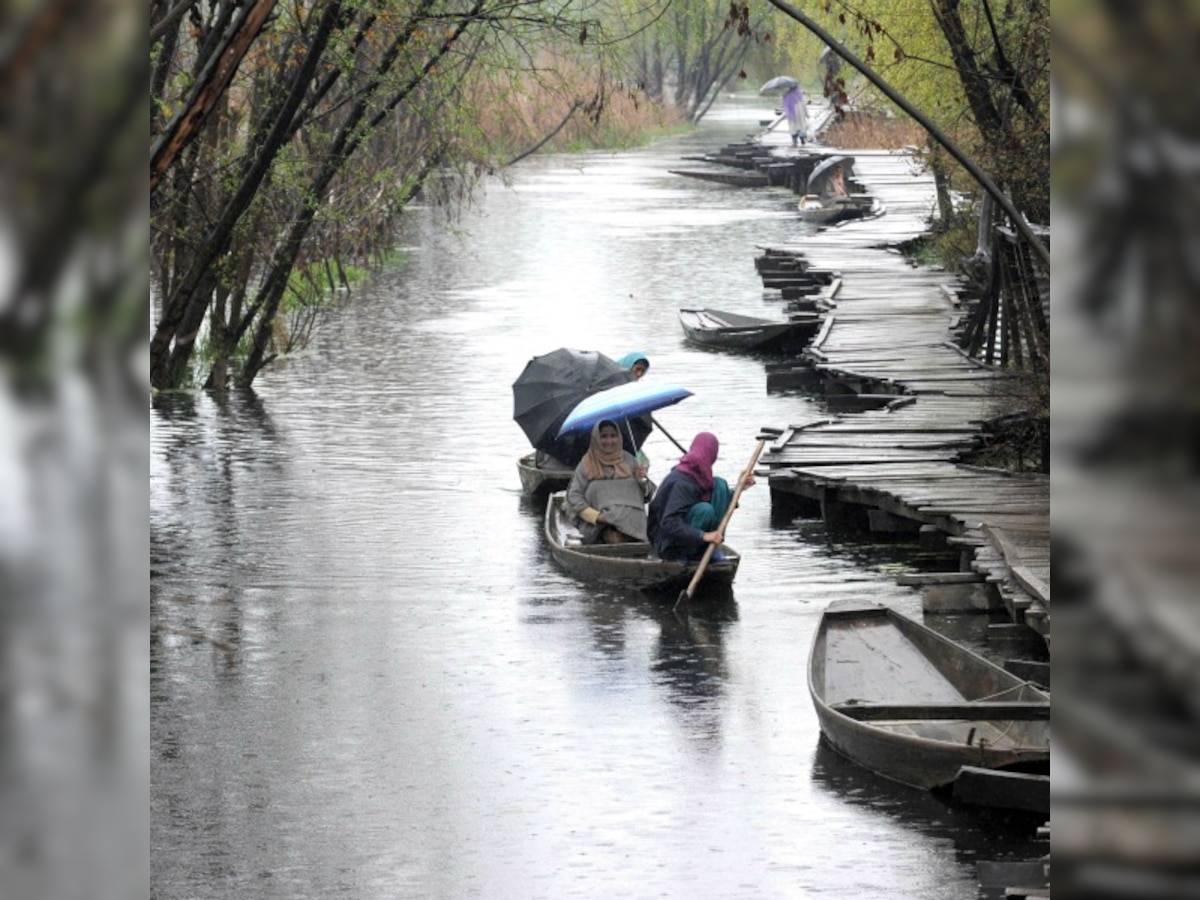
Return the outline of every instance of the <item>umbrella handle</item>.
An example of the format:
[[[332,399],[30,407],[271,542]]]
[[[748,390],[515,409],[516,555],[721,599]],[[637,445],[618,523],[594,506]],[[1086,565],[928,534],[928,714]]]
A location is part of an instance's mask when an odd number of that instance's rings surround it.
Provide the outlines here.
[[[651,415],[649,418],[653,425],[661,431],[682,453],[686,454],[687,450]]]

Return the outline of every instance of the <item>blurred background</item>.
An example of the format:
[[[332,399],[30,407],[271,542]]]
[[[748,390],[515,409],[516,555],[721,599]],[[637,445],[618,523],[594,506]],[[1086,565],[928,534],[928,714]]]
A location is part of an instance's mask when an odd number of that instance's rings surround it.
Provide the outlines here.
[[[1198,185],[1200,101],[1195,85],[1200,4],[1055,3],[1051,13],[1054,80],[1052,146],[1053,267],[1052,292],[1052,516],[1053,583],[1060,611],[1055,623],[1053,850],[1056,886],[1080,896],[1200,896],[1199,792],[1200,608],[1197,597],[1197,295],[1200,278]]]
[[[148,281],[146,125],[149,68],[144,9],[127,1],[6,3],[0,45],[0,342],[0,895],[8,897],[134,897],[147,894],[148,776]]]
[[[0,155],[0,833],[0,895],[18,897],[129,897],[147,894],[148,692],[148,193],[145,114],[149,85],[143,10],[127,2],[64,0],[7,7],[0,70],[4,154]],[[1197,80],[1200,3],[1160,0],[1138,3],[1061,1],[1053,6],[1052,458],[1055,619],[1054,884],[1060,896],[1200,896],[1200,805],[1197,715],[1200,704],[1200,604],[1197,599],[1197,290],[1200,279],[1200,97]]]

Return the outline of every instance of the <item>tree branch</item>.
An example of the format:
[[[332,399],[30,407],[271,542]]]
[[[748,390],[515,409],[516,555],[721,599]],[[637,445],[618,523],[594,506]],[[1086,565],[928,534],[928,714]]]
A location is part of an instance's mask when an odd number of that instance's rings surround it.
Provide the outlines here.
[[[183,109],[166,127],[151,148],[150,188],[153,193],[161,176],[171,165],[182,149],[198,134],[212,109],[224,92],[249,48],[259,33],[278,0],[256,0],[244,13],[225,45],[204,69]]]
[[[576,99],[572,104],[566,115],[557,126],[539,141],[527,150],[521,153],[504,164],[504,167],[509,167],[530,156],[551,140],[556,134],[560,132],[583,104],[582,100]]]

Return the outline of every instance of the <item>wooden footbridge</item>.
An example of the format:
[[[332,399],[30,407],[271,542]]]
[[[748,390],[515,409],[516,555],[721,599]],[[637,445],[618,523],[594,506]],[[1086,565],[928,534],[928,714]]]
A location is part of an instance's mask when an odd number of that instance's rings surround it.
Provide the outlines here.
[[[829,415],[789,426],[761,457],[774,503],[795,502],[824,517],[829,527],[917,533],[925,545],[945,544],[960,551],[957,571],[900,576],[906,584],[977,585],[958,594],[978,602],[1002,602],[1014,619],[1049,637],[1049,479],[1045,475],[1015,473],[963,464],[959,457],[980,445],[985,422],[1020,406],[1021,381],[1006,372],[980,363],[958,348],[952,339],[965,314],[955,276],[911,263],[895,247],[925,232],[935,197],[932,176],[918,172],[910,156],[902,153],[854,151],[857,178],[884,203],[887,214],[809,235],[789,246],[766,248],[756,263],[763,276],[803,258],[812,270],[826,270],[841,278],[822,300],[823,328],[798,359],[768,368],[768,390],[805,389],[822,394]]]

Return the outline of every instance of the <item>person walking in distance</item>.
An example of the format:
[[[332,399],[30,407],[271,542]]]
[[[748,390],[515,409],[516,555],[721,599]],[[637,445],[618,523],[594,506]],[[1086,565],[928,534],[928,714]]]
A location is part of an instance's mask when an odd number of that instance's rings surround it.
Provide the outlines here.
[[[805,143],[808,124],[807,105],[806,97],[802,89],[797,85],[789,89],[782,97],[782,105],[787,118],[793,146]]]

